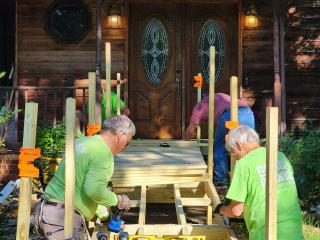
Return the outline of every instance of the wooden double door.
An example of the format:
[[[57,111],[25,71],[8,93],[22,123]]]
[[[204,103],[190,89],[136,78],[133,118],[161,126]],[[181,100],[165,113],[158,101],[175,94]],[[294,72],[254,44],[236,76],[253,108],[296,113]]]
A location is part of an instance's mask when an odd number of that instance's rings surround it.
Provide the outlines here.
[[[190,4],[165,3],[141,4],[133,2],[129,8],[129,106],[131,110],[131,116],[137,128],[137,137],[148,139],[161,139],[165,138],[180,139],[184,137],[184,131],[189,122],[193,107],[196,103],[197,90],[193,86],[193,76],[200,72],[205,75],[208,69],[208,49],[210,44],[217,47],[216,60],[216,68],[218,69],[216,87],[217,91],[228,92],[229,84],[229,77],[233,74],[237,74],[237,36],[238,6],[230,4]],[[208,84],[205,80],[202,90],[205,94],[208,90]]]

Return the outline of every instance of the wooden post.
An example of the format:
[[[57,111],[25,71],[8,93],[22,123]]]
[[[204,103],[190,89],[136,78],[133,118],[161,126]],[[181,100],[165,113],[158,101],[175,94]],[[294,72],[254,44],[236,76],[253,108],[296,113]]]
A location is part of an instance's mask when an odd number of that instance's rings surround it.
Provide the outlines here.
[[[267,118],[266,120],[267,124],[266,149],[267,147],[266,166],[266,221],[265,240],[272,240],[277,239],[277,163],[278,141],[278,107],[267,107]]]
[[[121,74],[119,73],[117,73],[117,115],[120,115],[121,113],[120,109],[120,105],[121,97],[120,99],[121,93],[121,86],[120,82],[121,78]]]
[[[198,87],[197,90],[197,103],[200,103],[201,101],[201,87]],[[201,125],[197,126],[197,141],[199,142],[201,138],[201,126],[199,126]],[[201,73],[198,73],[198,76],[201,76]]]
[[[210,62],[209,87],[209,117],[208,121],[209,127],[208,138],[208,173],[209,173],[212,179],[213,175],[213,148],[214,128],[214,104],[215,84],[215,47],[211,45],[210,50]]]
[[[95,106],[95,123],[99,125],[101,125],[101,77],[101,37],[102,33],[101,26],[101,18],[102,0],[96,0],[96,69],[95,73],[96,73],[95,77],[96,77],[95,81],[96,89],[95,95],[96,99]]]
[[[236,76],[232,76],[230,79],[230,85],[231,103],[231,121],[238,121],[238,79]],[[231,178],[233,175],[235,163],[235,160],[232,156],[231,159]]]
[[[208,172],[212,180],[213,178],[213,155],[214,127],[214,105],[215,83],[215,47],[211,45],[210,50],[210,61],[209,86],[209,114],[208,125],[209,123],[208,132]],[[212,224],[212,206],[208,206],[207,211],[207,224]]]
[[[88,112],[88,121],[90,124],[94,124],[97,123],[95,118],[95,114],[96,96],[96,88],[95,79],[96,75],[94,72],[90,72],[88,73],[89,85],[89,95]],[[100,117],[101,119],[101,116]]]
[[[106,66],[106,118],[110,116],[111,114],[111,104],[110,100],[111,90],[111,82],[110,84],[111,78],[111,47],[110,42],[106,42],[105,47]]]
[[[66,133],[65,156],[65,206],[64,227],[65,225],[64,235],[65,239],[69,239],[73,238],[74,234],[74,225],[75,193],[75,134],[76,130],[75,126],[76,120],[76,102],[74,98],[68,98],[66,101]]]
[[[16,240],[25,240],[29,239],[30,216],[31,208],[32,184],[32,178],[25,177],[21,177],[20,182],[20,192],[19,197],[18,216],[17,225]],[[38,103],[29,102],[31,103],[26,103],[25,108],[24,126],[23,141],[23,148],[35,148],[37,122]]]

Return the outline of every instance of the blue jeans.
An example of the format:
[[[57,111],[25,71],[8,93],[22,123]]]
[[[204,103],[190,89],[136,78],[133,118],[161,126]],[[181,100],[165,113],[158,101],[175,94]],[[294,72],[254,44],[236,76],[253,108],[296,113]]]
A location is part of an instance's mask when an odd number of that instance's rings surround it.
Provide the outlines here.
[[[228,154],[225,148],[225,137],[228,131],[225,127],[225,122],[230,120],[230,109],[226,109],[219,117],[218,124],[215,130],[214,145],[214,181],[221,181],[227,179],[228,161]],[[255,126],[254,121],[254,117],[253,113],[249,107],[242,107],[238,109],[238,120],[241,125],[246,125],[254,129]]]

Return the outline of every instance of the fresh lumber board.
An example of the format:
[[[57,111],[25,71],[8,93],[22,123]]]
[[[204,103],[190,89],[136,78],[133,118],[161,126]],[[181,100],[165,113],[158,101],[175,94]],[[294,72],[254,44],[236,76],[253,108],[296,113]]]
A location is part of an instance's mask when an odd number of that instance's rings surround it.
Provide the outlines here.
[[[191,169],[206,169],[207,167],[204,161],[201,153],[199,148],[195,147],[191,147],[187,149],[184,148],[174,147],[165,148],[161,147],[149,147],[131,146],[126,151],[121,153],[116,156],[115,165],[116,165],[115,169],[119,169],[123,168],[127,169],[128,167],[147,168],[147,169],[154,168],[160,169],[163,165],[163,169],[174,169],[176,168],[181,170],[181,167]]]
[[[186,229],[186,235],[196,236],[202,235],[206,236],[206,240],[217,240],[215,239],[224,240],[231,240],[229,232],[228,226],[220,224],[204,225],[195,224],[191,225],[183,225],[165,224],[147,225],[131,224],[127,224],[125,230],[131,235],[137,235],[139,228],[143,227],[144,231],[144,235],[155,235],[158,237],[162,237],[165,235],[169,236],[170,235],[181,235],[183,227]],[[106,232],[107,229],[104,227],[96,227],[93,234],[92,240],[96,240],[96,234],[100,231]],[[115,238],[111,237],[110,240],[115,240]]]
[[[68,98],[66,101],[66,132],[65,155],[65,209],[64,224],[65,228],[64,231],[64,235],[65,239],[69,239],[73,237],[74,233],[74,220],[75,198],[75,140],[76,126],[75,128],[76,122],[76,102],[74,98]]]
[[[26,177],[21,177],[20,182],[20,191],[18,209],[18,215],[17,226],[16,239],[21,240],[27,240],[29,237],[30,215],[31,207],[32,183],[33,179]],[[31,103],[26,103],[25,108],[24,126],[23,141],[23,148],[35,148],[36,133],[37,123],[38,107],[38,103],[29,102]]]

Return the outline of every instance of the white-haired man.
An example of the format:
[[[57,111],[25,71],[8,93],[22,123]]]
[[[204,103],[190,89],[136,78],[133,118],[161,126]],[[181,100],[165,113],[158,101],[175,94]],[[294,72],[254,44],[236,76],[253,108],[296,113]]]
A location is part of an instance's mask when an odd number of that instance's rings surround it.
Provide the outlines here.
[[[90,239],[84,220],[91,220],[94,216],[98,205],[109,206],[117,206],[120,208],[128,210],[130,206],[129,198],[124,195],[118,195],[108,190],[107,184],[113,174],[114,166],[114,156],[125,149],[129,144],[136,131],[135,126],[129,118],[122,115],[109,117],[105,121],[100,135],[91,136],[77,139],[75,145],[75,165],[76,169],[75,190],[75,211],[74,215],[75,227],[75,239]],[[42,238],[60,240],[64,239],[64,203],[65,181],[65,161],[63,159],[56,173],[46,188],[45,195],[45,199],[36,206],[35,214],[36,228]]]
[[[221,204],[216,207],[215,212],[230,217],[237,217],[244,213],[244,217],[249,234],[249,239],[256,240],[264,239],[265,231],[265,195],[266,173],[266,148],[259,145],[259,138],[256,132],[252,129],[246,126],[241,125],[231,130],[228,135],[226,143],[226,148],[233,157],[237,160],[231,184],[226,197],[231,200],[231,204],[225,205]],[[293,171],[290,163],[283,153],[278,152],[278,168],[277,205],[277,240],[297,240],[303,239],[302,232],[302,222],[295,182],[293,176]]]

